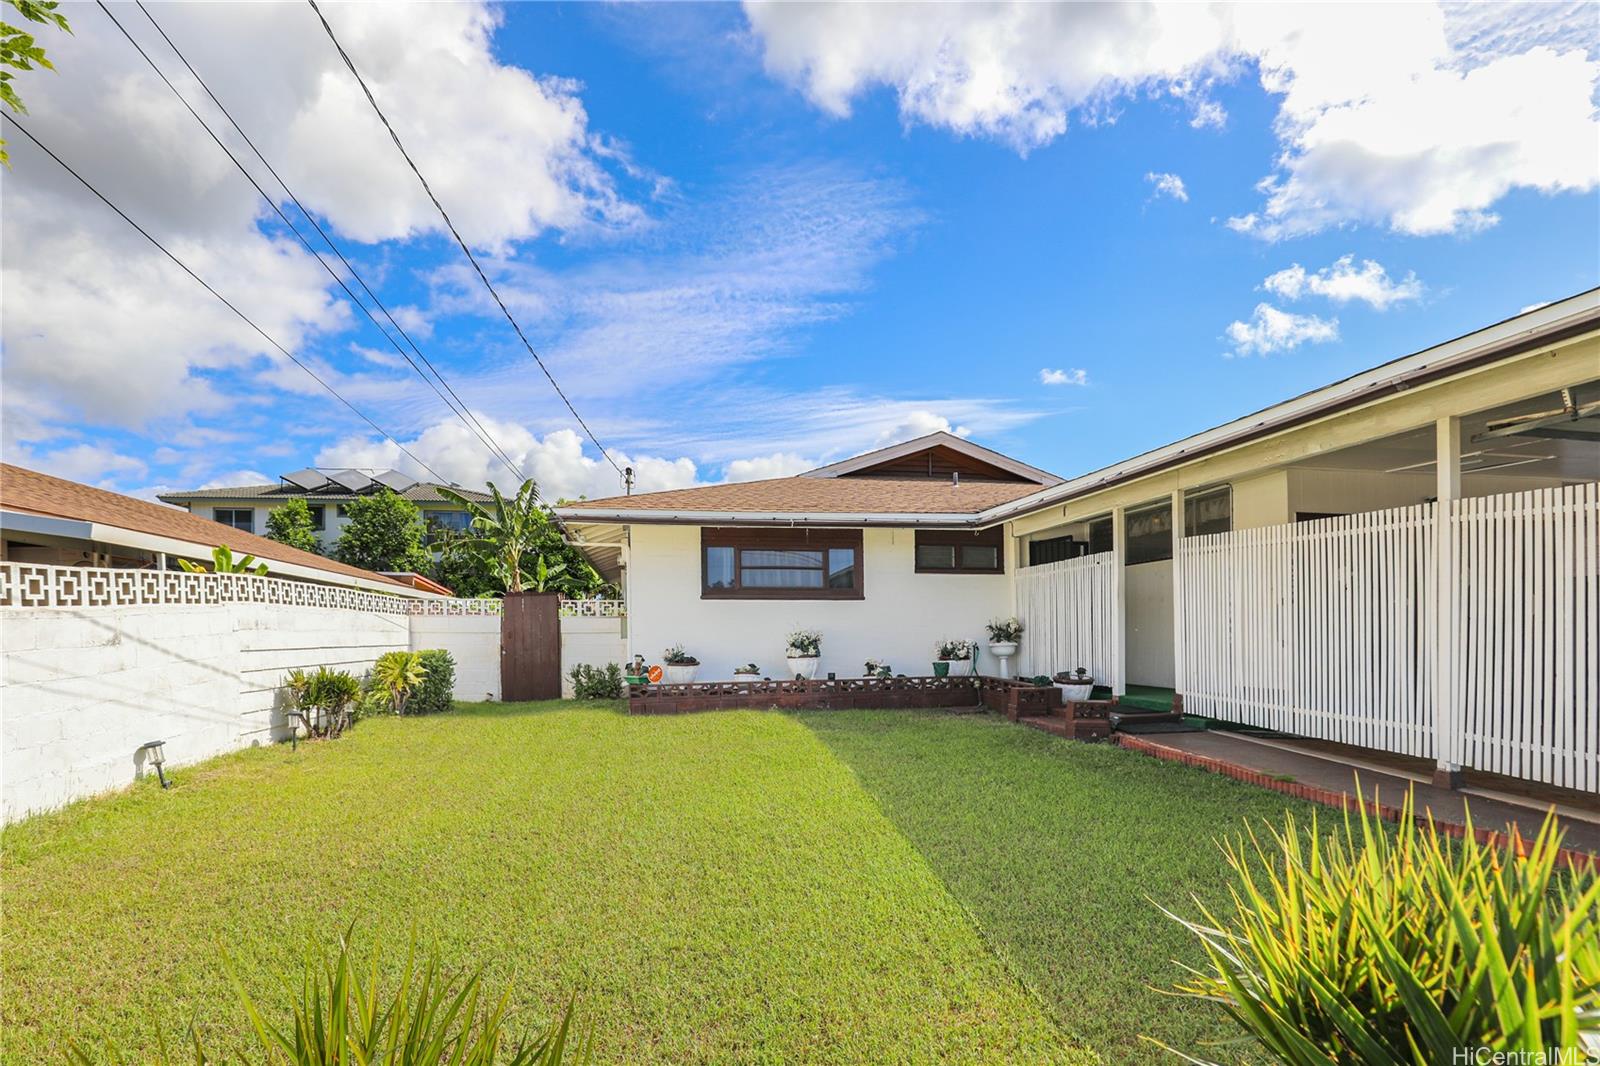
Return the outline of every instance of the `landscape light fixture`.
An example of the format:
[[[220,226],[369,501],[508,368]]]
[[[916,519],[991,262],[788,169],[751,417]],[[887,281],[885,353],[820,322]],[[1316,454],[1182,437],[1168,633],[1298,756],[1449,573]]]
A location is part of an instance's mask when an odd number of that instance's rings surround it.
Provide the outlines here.
[[[147,761],[154,765],[162,788],[165,789],[170,788],[170,784],[164,775],[163,767],[164,763],[164,740],[152,740],[141,745],[138,750],[145,753]]]

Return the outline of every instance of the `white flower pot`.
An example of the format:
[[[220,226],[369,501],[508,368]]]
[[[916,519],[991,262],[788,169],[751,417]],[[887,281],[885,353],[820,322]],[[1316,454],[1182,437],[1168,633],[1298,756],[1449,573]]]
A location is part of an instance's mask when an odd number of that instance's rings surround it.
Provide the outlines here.
[[[820,660],[820,656],[787,656],[786,660],[791,678],[797,675],[807,680],[814,679]]]
[[[990,642],[988,646],[992,654],[999,658],[1009,658],[1015,655],[1019,646],[1017,642]]]
[[[666,664],[664,667],[665,681],[670,684],[685,684],[693,682],[697,674],[698,665],[682,665]]]
[[[948,663],[948,676],[953,677],[971,676],[975,674],[975,658],[971,658],[964,660],[939,660]]]
[[[1064,701],[1087,701],[1092,695],[1093,685],[1092,681],[1087,684],[1070,684],[1056,683],[1055,687],[1061,690]]]

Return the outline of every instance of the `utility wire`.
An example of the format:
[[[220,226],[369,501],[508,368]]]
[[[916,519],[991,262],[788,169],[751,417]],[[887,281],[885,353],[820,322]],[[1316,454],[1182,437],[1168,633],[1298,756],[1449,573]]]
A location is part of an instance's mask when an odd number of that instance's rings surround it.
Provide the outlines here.
[[[446,480],[324,380],[312,369],[277,341],[260,326],[201,277],[182,260],[22,125],[9,111],[0,114],[21,132],[36,146],[165,255],[169,259],[288,359],[304,371],[336,399],[442,484],[450,484]]]
[[[497,291],[407,150],[376,100],[367,83],[338,39],[316,0],[307,0],[339,55],[360,86],[370,105],[443,219],[450,232],[521,341],[576,421],[601,454],[621,477],[624,473],[579,414],[537,352]]]
[[[517,466],[480,426],[468,421],[469,411],[435,367],[429,362],[352,265],[222,105],[146,9],[145,15],[250,147],[351,274],[397,330],[450,393],[448,398],[380,323],[339,274],[327,263],[286,214],[196,111],[152,58],[102,1],[98,5],[146,62],[297,238],[400,355],[490,453],[491,457],[504,465],[521,480],[526,480]]]

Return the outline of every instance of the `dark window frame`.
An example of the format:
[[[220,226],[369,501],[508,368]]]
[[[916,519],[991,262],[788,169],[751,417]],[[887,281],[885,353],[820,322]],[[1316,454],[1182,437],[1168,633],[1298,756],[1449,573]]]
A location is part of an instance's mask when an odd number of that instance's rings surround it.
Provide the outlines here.
[[[845,529],[751,529],[735,527],[701,527],[700,566],[701,599],[791,600],[859,600],[864,598],[864,556],[862,531]],[[743,565],[742,554],[745,550],[770,551],[821,552],[822,564],[820,568],[823,584],[819,587],[798,587],[744,586],[741,578],[745,569],[813,569],[809,567],[764,567]],[[733,551],[733,588],[709,587],[708,549],[725,548]],[[829,549],[854,551],[853,584],[848,588],[830,587],[827,583],[831,565]]]
[[[1228,484],[1185,494],[1185,538],[1211,535],[1233,531],[1233,497],[1231,484]],[[1217,499],[1223,499],[1227,501],[1226,513],[1220,522],[1215,523],[1219,528],[1201,529],[1199,518],[1201,505]]]
[[[1126,565],[1139,565],[1172,560],[1175,553],[1175,543],[1173,538],[1171,498],[1124,511],[1124,541],[1127,557],[1124,561]],[[1166,518],[1166,529],[1162,532],[1135,534],[1131,526],[1132,522],[1149,516],[1153,517],[1164,513]]]
[[[255,517],[255,509],[246,507],[213,507],[213,520],[241,532],[254,533]],[[226,513],[232,517],[242,513],[248,515],[249,527],[240,527],[236,517],[225,518],[221,516]]]
[[[311,515],[312,529],[317,532],[324,532],[326,528],[326,506],[321,504],[315,505],[308,504],[308,509]]]
[[[972,531],[960,530],[916,530],[914,540],[914,572],[920,574],[1001,575],[1005,574],[1005,536],[1003,527],[996,526],[985,530]],[[993,567],[976,567],[963,565],[960,548],[964,546],[994,547],[996,563]],[[952,567],[923,566],[921,562],[919,549],[926,547],[954,546]]]

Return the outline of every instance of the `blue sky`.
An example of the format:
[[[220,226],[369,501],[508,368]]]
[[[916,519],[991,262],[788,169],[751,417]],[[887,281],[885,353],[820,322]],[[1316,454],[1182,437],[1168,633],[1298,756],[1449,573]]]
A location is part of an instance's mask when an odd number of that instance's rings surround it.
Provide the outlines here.
[[[1439,11],[1417,5],[1377,26],[1321,9],[1192,10],[512,4],[398,11],[330,6],[328,16],[582,415],[646,489],[791,472],[942,426],[1066,476],[1083,472],[1600,282],[1597,17],[1591,5]],[[38,154],[11,137],[15,169],[4,177],[5,458],[135,494],[255,479],[310,465],[407,465],[403,456],[239,326]],[[302,5],[253,10],[152,5],[156,17],[497,438],[552,496],[613,492],[616,478],[574,426],[446,237]],[[337,291],[97,9],[76,9],[73,39],[48,39],[60,73],[21,82],[34,131],[428,464],[462,483],[509,479]],[[124,20],[198,105],[200,98],[145,22]]]

